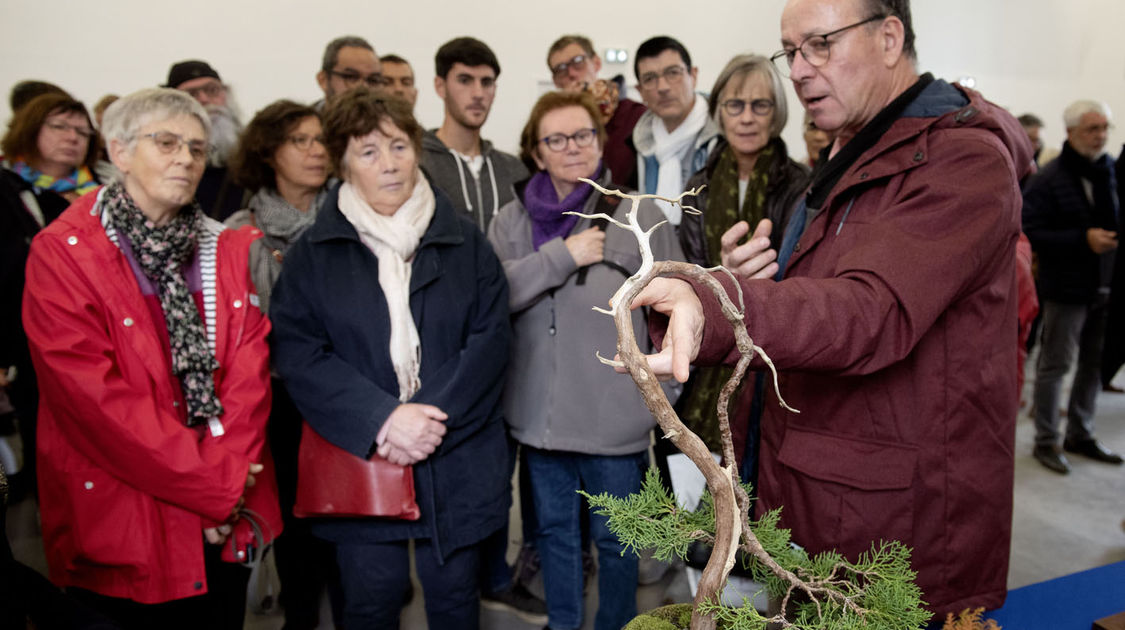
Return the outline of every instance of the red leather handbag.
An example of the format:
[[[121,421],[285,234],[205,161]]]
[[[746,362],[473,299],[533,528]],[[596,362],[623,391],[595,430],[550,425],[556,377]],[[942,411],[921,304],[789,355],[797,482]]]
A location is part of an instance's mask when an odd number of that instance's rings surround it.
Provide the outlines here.
[[[297,492],[293,512],[297,517],[378,517],[401,520],[417,520],[421,515],[415,499],[412,467],[394,464],[376,454],[366,461],[330,443],[304,422],[298,456]]]

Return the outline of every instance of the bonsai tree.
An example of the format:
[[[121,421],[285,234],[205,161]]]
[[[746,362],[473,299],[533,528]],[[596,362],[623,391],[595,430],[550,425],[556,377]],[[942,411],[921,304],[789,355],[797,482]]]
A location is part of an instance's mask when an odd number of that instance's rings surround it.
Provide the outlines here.
[[[667,439],[692,460],[705,477],[708,491],[696,512],[683,511],[651,471],[640,493],[621,499],[607,495],[587,496],[592,508],[608,516],[610,529],[618,536],[627,551],[654,547],[657,559],[667,560],[674,555],[683,558],[693,540],[708,543],[714,548],[702,575],[690,614],[691,630],[710,630],[716,627],[750,629],[772,627],[802,629],[917,629],[929,620],[909,565],[909,549],[897,542],[881,542],[853,562],[832,551],[811,556],[790,544],[788,531],[778,527],[780,511],[774,511],[753,522],[750,517],[749,488],[741,484],[737,474],[727,406],[753,358],[759,355],[774,375],[774,390],[781,405],[796,414],[782,399],[773,365],[764,351],[753,343],[743,319],[744,305],[740,289],[736,306],[711,271],[685,262],[655,261],[648,239],[664,222],[644,231],[637,220],[637,207],[642,198],[661,199],[682,205],[686,212],[699,212],[681,203],[684,196],[698,194],[698,190],[688,191],[673,199],[652,195],[626,194],[583,179],[605,195],[614,195],[633,202],[621,221],[603,213],[579,216],[604,219],[636,235],[642,257],[641,269],[625,281],[609,302],[610,309],[594,308],[616,319],[618,360],[597,356],[602,363],[627,370]],[[716,404],[725,466],[716,463],[704,442],[681,422],[638,346],[629,313],[631,302],[654,278],[680,276],[712,290],[720,302],[723,315],[732,326],[741,355]],[[720,595],[740,552],[757,580],[780,605],[777,612],[761,615],[746,601],[737,609],[720,604]]]

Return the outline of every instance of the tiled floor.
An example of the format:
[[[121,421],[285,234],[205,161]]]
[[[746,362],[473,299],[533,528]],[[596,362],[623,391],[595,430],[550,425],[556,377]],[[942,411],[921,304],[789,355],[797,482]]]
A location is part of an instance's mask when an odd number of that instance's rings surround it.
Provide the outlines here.
[[[1069,476],[1060,476],[1045,469],[1031,458],[1033,427],[1025,412],[1021,412],[1016,438],[1015,508],[1009,586],[1013,588],[1098,566],[1125,560],[1125,534],[1122,530],[1122,521],[1125,517],[1125,467],[1104,465],[1077,457],[1071,457],[1073,469]],[[34,504],[26,501],[10,507],[8,518],[8,536],[17,558],[41,571],[45,569]],[[1125,394],[1103,394],[1098,401],[1097,435],[1106,445],[1119,452],[1125,451]],[[638,589],[638,608],[644,611],[667,601],[689,601],[690,593],[683,571],[670,571],[659,583]],[[484,609],[481,614],[481,627],[486,630],[529,630],[539,627],[527,623],[508,613]],[[416,588],[418,595],[404,611],[400,627],[412,630],[426,627],[421,590]],[[275,630],[282,626],[281,615],[247,615],[246,628],[254,630]],[[586,627],[591,628],[597,605],[596,588],[591,588],[586,601]],[[326,606],[321,628],[332,628]],[[514,511],[512,532],[520,532]]]

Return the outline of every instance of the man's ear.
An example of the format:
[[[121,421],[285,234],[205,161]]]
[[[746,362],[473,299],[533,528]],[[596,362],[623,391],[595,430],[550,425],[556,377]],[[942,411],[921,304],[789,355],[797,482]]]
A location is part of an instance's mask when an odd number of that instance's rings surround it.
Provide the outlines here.
[[[435,91],[441,100],[445,101],[446,95],[445,81],[443,77],[434,76],[434,87]]]
[[[328,87],[329,75],[323,69],[316,74],[316,80],[319,86],[327,97],[329,92]]]
[[[894,67],[904,55],[903,51],[905,40],[905,28],[899,17],[890,16],[885,19],[880,27],[879,34],[883,48],[884,63],[888,67]]]

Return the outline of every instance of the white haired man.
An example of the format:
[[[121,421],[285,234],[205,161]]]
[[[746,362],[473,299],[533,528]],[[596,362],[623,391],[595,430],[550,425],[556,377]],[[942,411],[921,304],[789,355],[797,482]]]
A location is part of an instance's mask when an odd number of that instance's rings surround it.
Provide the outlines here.
[[[1024,195],[1023,228],[1039,258],[1039,288],[1043,318],[1040,356],[1037,367],[1034,398],[1036,434],[1033,456],[1045,467],[1063,475],[1071,469],[1063,450],[1106,463],[1120,465],[1123,457],[1103,447],[1093,436],[1097,396],[1101,386],[1101,362],[1116,249],[1118,244],[1119,204],[1116,196],[1113,158],[1104,152],[1111,115],[1105,103],[1080,99],[1063,111],[1067,135],[1059,157],[1047,165],[1028,185]],[[1067,429],[1060,450],[1058,425],[1060,420],[1059,404],[1062,379],[1077,361],[1077,367],[1067,408]]]

